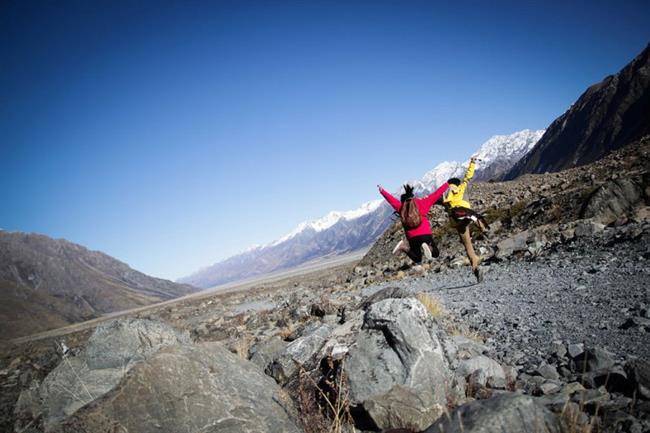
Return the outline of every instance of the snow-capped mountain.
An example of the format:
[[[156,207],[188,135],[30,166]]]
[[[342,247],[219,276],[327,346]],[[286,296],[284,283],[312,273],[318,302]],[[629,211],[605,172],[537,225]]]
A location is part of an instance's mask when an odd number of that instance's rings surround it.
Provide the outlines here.
[[[329,228],[343,220],[350,221],[361,217],[374,211],[382,204],[383,200],[379,199],[378,200],[370,201],[363,204],[358,208],[354,210],[341,212],[339,211],[333,211],[329,213],[324,217],[316,220],[301,223],[292,231],[286,235],[270,244],[268,246],[274,246],[291,239],[306,230],[311,230],[315,232],[320,232]]]
[[[392,210],[381,198],[365,203],[356,209],[344,212],[334,211],[319,219],[301,223],[288,234],[267,245],[252,247],[241,253],[203,269],[178,281],[205,288],[298,266],[311,260],[327,256],[344,254],[370,246],[393,222]],[[482,180],[496,178],[508,170],[531,149],[543,134],[543,130],[538,131],[525,130],[509,135],[500,135],[494,136],[484,143],[475,154],[478,159],[475,179]],[[442,162],[418,180],[409,182],[415,187],[417,194],[423,194],[431,191],[451,177],[462,177],[467,167],[467,161],[463,163],[457,162]]]
[[[479,161],[477,163],[477,180],[497,179],[503,175],[519,161],[524,156],[530,152],[543,135],[545,130],[532,131],[527,129],[510,135],[495,135],[482,145],[476,155]]]

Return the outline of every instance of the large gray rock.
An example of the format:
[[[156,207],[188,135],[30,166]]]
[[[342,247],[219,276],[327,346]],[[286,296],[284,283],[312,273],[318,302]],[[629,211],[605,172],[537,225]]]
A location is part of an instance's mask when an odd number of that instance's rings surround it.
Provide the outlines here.
[[[287,383],[298,371],[300,365],[309,368],[314,361],[315,356],[323,346],[332,332],[332,326],[325,324],[318,327],[313,331],[293,341],[287,346],[283,352],[279,354],[270,366],[268,370],[278,383],[283,384]]]
[[[575,236],[579,237],[586,237],[593,236],[601,232],[605,229],[605,225],[595,221],[591,220],[583,220],[577,222],[575,226],[574,231]]]
[[[48,429],[90,402],[99,398],[115,387],[133,365],[164,347],[181,344],[189,344],[189,337],[160,322],[130,318],[113,321],[100,325],[90,338],[84,351],[78,357],[66,357],[44,380],[39,391],[45,414],[44,421],[45,428]]]
[[[402,287],[390,286],[381,289],[364,299],[362,301],[359,306],[360,309],[366,310],[373,304],[386,299],[395,298],[393,299],[412,297],[413,293],[409,290]]]
[[[144,433],[165,432],[238,433],[289,432],[296,433],[300,431],[290,419],[282,403],[286,399],[274,381],[263,373],[253,364],[237,357],[218,343],[205,343],[201,345],[177,346],[165,348],[144,361],[136,364],[118,385],[100,399],[78,410],[62,423],[58,431],[68,433],[87,433],[120,431]]]
[[[650,400],[650,362],[643,360],[634,360],[628,362],[625,366],[625,370],[634,387],[638,397]]]
[[[179,344],[187,344],[191,342],[188,334],[179,332],[162,322],[130,318],[126,318],[109,322],[98,327],[89,339],[85,351],[85,359],[90,369],[122,368],[132,362],[142,360],[164,347]]]
[[[528,230],[518,233],[499,242],[497,245],[496,257],[502,259],[506,258],[510,256],[516,252],[523,251],[527,251],[528,247],[527,242],[531,234]]]
[[[626,178],[621,178],[609,181],[595,190],[586,201],[581,213],[581,218],[591,218],[604,224],[608,224],[614,221],[621,216],[630,213],[634,208],[638,204],[643,200],[644,196],[643,188],[640,183],[632,179]]]
[[[381,429],[408,427],[421,430],[442,414],[445,408],[447,395],[453,387],[448,362],[443,353],[443,349],[437,334],[437,326],[422,304],[414,298],[386,299],[371,305],[365,315],[363,328],[351,348],[345,365],[350,391],[350,397],[352,405],[363,409],[371,420]]]
[[[611,353],[599,347],[594,347],[592,348],[588,348],[578,355],[573,358],[573,363],[574,371],[579,372],[588,372],[608,369],[614,366],[615,362]]]
[[[270,363],[286,350],[288,343],[279,337],[275,336],[267,340],[254,345],[250,351],[251,356],[249,360],[255,364],[263,371],[267,368]]]
[[[460,361],[456,370],[456,374],[466,377],[479,370],[483,370],[487,378],[491,377],[501,379],[506,379],[505,371],[501,365],[496,361],[483,355],[479,355],[472,358]]]
[[[478,400],[463,405],[454,410],[449,416],[444,416],[426,429],[424,433],[558,433],[562,431],[560,419],[533,398],[528,396],[512,394],[505,394],[485,400]]]

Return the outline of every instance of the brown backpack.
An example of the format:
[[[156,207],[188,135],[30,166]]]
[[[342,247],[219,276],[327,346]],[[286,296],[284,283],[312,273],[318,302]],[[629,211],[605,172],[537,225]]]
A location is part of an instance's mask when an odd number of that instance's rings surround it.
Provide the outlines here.
[[[400,217],[404,228],[408,230],[413,229],[419,227],[422,221],[418,206],[414,199],[410,198],[405,201],[402,205],[399,212]]]

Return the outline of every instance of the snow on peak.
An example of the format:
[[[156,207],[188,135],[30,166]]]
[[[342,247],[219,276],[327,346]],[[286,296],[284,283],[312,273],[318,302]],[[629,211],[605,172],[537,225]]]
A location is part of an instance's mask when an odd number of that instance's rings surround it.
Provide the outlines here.
[[[293,230],[289,233],[271,244],[269,246],[277,245],[284,242],[309,229],[318,232],[328,229],[337,223],[342,220],[353,220],[359,218],[372,212],[382,204],[382,200],[378,199],[364,203],[359,208],[349,211],[332,211],[323,217],[319,219],[301,223]]]
[[[519,158],[530,151],[543,135],[546,130],[540,130],[534,131],[527,129],[508,135],[495,135],[481,145],[480,150],[474,155],[480,160],[477,164],[477,168],[488,165],[492,162],[498,159],[504,159]]]

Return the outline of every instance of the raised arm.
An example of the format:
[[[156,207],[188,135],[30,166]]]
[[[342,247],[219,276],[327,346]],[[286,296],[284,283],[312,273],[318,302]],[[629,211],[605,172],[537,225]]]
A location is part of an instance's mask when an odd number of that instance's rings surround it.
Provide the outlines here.
[[[395,211],[399,211],[399,210],[401,206],[401,202],[387,191],[385,190],[380,186],[379,187],[379,191],[381,194],[391,206]]]
[[[445,183],[436,190],[427,196],[422,199],[426,207],[427,211],[440,199],[447,189],[449,185],[446,181]]]
[[[469,182],[472,178],[474,174],[475,170],[475,159],[471,157],[470,162],[468,168],[465,175],[463,179],[464,184],[465,183]]]
[[[467,187],[468,183],[472,178],[474,174],[475,170],[475,159],[473,156],[470,160],[470,162],[467,170],[459,188],[459,194],[461,198],[464,194]]]

